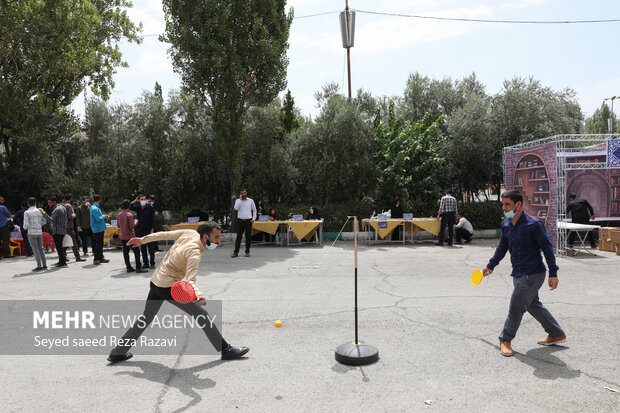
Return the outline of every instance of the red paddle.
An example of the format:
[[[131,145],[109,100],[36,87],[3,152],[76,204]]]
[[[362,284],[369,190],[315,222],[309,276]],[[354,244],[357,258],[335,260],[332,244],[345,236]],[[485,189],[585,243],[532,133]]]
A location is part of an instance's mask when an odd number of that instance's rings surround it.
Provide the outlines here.
[[[197,299],[194,288],[189,282],[185,281],[177,281],[172,285],[171,290],[171,294],[174,300],[182,304],[187,304]]]

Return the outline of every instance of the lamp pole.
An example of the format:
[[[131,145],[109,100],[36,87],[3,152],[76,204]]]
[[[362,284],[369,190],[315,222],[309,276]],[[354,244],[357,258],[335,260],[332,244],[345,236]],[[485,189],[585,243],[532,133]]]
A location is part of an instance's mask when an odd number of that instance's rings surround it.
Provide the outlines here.
[[[610,100],[611,102],[611,113],[610,118],[608,124],[609,133],[614,133],[615,131],[615,119],[613,105],[614,105],[614,101],[616,98],[620,98],[620,96],[612,96],[614,97],[606,98],[605,101]]]
[[[350,101],[352,96],[351,79],[350,49],[350,48],[354,46],[355,18],[355,11],[349,11],[348,0],[345,0],[345,11],[340,13],[340,25],[343,48],[347,48],[347,61],[348,83],[348,97]]]
[[[347,47],[347,60],[348,82],[348,97],[350,101],[352,96],[351,87],[351,78],[350,55],[350,47],[351,46]],[[345,10],[347,30],[347,34],[349,38],[351,37],[350,26],[350,18],[349,11],[348,0],[344,0],[346,5]],[[612,102],[612,108],[613,106],[613,100]]]

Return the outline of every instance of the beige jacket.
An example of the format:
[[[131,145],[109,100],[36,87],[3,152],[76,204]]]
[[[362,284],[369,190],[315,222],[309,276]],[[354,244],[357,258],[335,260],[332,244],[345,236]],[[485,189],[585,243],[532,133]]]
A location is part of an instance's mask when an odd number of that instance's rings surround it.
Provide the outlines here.
[[[166,254],[164,258],[153,274],[151,281],[156,285],[163,288],[171,287],[176,281],[183,280],[189,282],[194,288],[197,297],[202,294],[195,284],[197,271],[199,265],[201,261],[201,255],[206,249],[200,238],[200,234],[194,230],[177,230],[175,231],[166,231],[150,234],[141,238],[142,242],[145,243],[162,240],[174,240],[175,242]]]

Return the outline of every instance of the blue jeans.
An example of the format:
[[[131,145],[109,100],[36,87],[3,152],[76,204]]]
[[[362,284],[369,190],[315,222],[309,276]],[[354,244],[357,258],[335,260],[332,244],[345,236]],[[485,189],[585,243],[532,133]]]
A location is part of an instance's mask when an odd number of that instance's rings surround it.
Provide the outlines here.
[[[514,338],[522,320],[523,314],[527,311],[542,325],[544,329],[550,336],[555,338],[564,334],[564,332],[551,314],[539,300],[538,292],[544,282],[546,277],[546,273],[541,273],[531,274],[513,278],[514,289],[511,297],[509,310],[502,333],[499,338],[500,341],[510,341]]]

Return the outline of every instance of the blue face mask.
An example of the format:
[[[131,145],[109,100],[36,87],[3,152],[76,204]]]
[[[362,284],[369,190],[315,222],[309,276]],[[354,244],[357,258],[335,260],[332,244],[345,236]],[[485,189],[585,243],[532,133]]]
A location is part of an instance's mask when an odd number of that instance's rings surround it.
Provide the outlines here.
[[[514,210],[510,210],[512,211],[504,212],[505,218],[511,219],[515,217],[516,213],[516,211]]]
[[[147,202],[148,201],[142,200],[140,202],[141,207],[142,206],[146,206]]]
[[[151,200],[150,205],[153,206],[155,202],[153,200],[152,202]]]
[[[219,244],[212,243],[208,238],[207,241],[206,240],[205,245],[206,249],[211,250],[212,250],[216,249]]]

